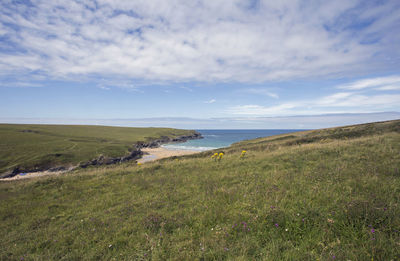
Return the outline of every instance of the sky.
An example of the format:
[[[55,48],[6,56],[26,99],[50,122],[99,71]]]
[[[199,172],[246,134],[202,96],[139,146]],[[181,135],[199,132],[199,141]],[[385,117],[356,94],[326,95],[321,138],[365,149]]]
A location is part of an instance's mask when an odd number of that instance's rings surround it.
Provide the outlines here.
[[[254,0],[233,1],[137,0],[133,1],[113,0],[51,0],[1,0],[0,5],[0,122],[76,124],[98,124],[128,126],[160,126],[186,128],[318,128],[400,118],[400,1],[346,0],[329,1],[307,0],[258,1]]]

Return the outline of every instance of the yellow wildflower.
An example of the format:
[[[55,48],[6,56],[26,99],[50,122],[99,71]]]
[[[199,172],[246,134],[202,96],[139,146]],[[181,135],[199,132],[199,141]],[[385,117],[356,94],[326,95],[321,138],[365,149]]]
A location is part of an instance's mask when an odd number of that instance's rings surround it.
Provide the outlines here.
[[[216,158],[215,159],[218,157],[218,153],[214,153],[211,157],[212,159]]]

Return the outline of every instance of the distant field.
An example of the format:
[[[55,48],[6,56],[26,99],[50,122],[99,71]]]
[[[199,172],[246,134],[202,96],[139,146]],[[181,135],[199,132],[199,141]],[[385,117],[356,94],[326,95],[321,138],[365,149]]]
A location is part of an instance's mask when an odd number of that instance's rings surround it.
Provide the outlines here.
[[[400,121],[385,122],[287,134],[237,143],[228,148],[188,156],[172,158],[142,165],[122,164],[76,171],[60,176],[0,183],[0,260],[291,260],[400,260]],[[213,153],[222,151],[226,154],[219,160],[211,159]],[[243,149],[248,152],[240,158]]]
[[[192,134],[194,131],[181,130],[165,128],[137,128],[93,126],[45,125],[30,125],[0,124],[0,173],[19,166],[23,169],[31,169],[35,167],[43,168],[62,165],[74,165],[80,162],[88,161],[102,155],[112,157],[118,157],[126,155],[130,149],[132,149],[134,144],[140,141],[144,142],[162,137],[163,136],[173,137]]]

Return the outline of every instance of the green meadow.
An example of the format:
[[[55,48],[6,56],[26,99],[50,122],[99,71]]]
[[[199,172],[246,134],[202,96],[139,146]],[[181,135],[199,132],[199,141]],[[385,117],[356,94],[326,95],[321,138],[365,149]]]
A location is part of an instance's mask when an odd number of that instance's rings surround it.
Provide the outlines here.
[[[175,157],[141,165],[130,163],[101,167],[92,167],[58,176],[8,182],[0,182],[0,260],[400,260],[400,120],[384,122],[294,133],[240,142],[226,148],[183,157]],[[110,134],[108,139],[129,143],[123,136]],[[224,153],[221,159],[210,158],[215,152]],[[94,134],[87,138],[91,140],[102,136]],[[47,150],[44,142],[39,150]]]
[[[106,157],[119,157],[127,155],[137,142],[146,142],[163,137],[174,137],[193,134],[193,131],[181,130],[166,128],[137,128],[117,127],[73,125],[52,125],[0,124],[0,173],[18,167],[23,170],[26,169],[43,169],[58,166],[74,166],[81,162],[86,162],[102,155]]]

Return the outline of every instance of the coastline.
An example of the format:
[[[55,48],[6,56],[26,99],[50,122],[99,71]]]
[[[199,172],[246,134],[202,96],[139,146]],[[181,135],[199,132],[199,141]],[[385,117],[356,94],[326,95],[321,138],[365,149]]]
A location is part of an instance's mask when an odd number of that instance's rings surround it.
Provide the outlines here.
[[[193,133],[195,134],[176,137],[174,138],[164,137],[147,142],[148,143],[139,142],[135,145],[134,150],[128,155],[115,158],[111,158],[100,156],[97,158],[87,162],[81,163],[74,167],[57,167],[35,171],[26,170],[24,171],[16,170],[22,173],[10,173],[9,176],[0,178],[0,181],[12,181],[16,180],[27,179],[44,176],[58,175],[66,173],[77,168],[85,168],[89,166],[95,166],[108,165],[136,160],[137,163],[144,163],[174,156],[182,156],[197,153],[200,151],[180,150],[171,150],[161,147],[162,144],[184,142],[191,139],[199,139],[203,138],[198,132]],[[15,168],[12,172],[16,172]]]
[[[152,162],[161,159],[176,156],[190,155],[193,154],[200,153],[199,151],[183,150],[171,150],[161,147],[155,148],[144,148],[140,150],[144,153],[142,158],[135,160],[139,163],[144,164],[142,163]],[[29,172],[22,175],[16,175],[12,177],[4,178],[0,179],[0,181],[12,181],[32,178],[46,176],[55,176],[63,174],[72,170],[70,168],[69,170],[57,171],[51,171],[45,170],[47,171]]]
[[[27,179],[38,177],[47,176],[57,176],[68,172],[72,170],[71,168],[71,170],[55,171],[47,171],[49,170],[44,171],[32,172],[24,173],[24,175],[18,174],[14,176],[6,178],[1,178],[0,181],[11,181]]]
[[[199,151],[187,150],[173,150],[167,149],[163,147],[157,147],[155,148],[144,148],[140,150],[145,153],[144,154],[141,158],[136,161],[143,164],[143,163],[155,161],[161,159],[170,157],[174,156],[178,156],[189,155],[199,153]]]

